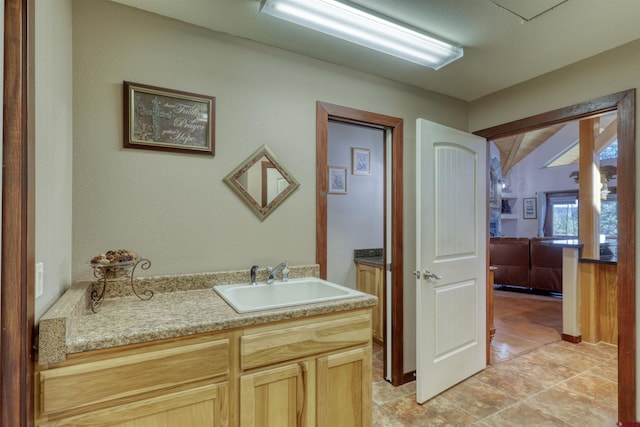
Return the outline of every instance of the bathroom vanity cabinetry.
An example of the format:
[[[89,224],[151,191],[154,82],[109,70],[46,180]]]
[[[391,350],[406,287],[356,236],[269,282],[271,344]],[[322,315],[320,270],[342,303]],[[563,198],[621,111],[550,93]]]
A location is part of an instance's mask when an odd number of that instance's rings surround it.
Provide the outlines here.
[[[80,354],[57,366],[36,371],[36,424],[40,426],[129,426],[187,425],[192,426],[227,426],[229,411],[230,351],[231,341],[226,333],[173,340]]]
[[[41,426],[239,426],[326,426],[337,425],[370,426],[371,419],[371,307],[356,309],[236,328],[179,338],[92,351],[69,356],[65,362],[40,367],[36,372],[36,425]]]
[[[299,320],[273,325],[246,329],[240,340],[240,423],[241,427],[296,426],[332,426],[336,425],[371,426],[371,320],[370,309]]]
[[[356,286],[357,290],[376,296],[378,299],[378,305],[373,308],[372,321],[372,334],[375,341],[382,345],[384,338],[384,311],[384,272],[383,267],[356,261]]]

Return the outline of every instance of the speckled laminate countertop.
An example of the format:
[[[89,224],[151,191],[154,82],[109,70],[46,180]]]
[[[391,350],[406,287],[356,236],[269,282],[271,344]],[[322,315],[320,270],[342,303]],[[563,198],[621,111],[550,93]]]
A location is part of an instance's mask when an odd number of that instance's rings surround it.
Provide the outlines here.
[[[384,263],[382,257],[357,257],[359,258],[354,258],[354,262],[359,263],[370,265],[376,267],[384,267]]]
[[[356,249],[353,251],[355,263],[361,263],[376,267],[384,267],[383,254],[383,248],[373,248],[371,249]]]
[[[248,277],[248,271],[193,275],[166,276],[141,280],[137,287],[154,289],[154,295],[149,301],[142,301],[126,290],[126,285],[119,289],[117,285],[111,285],[110,293],[97,313],[92,313],[88,308],[89,296],[94,285],[90,282],[80,282],[73,285],[39,320],[38,361],[43,365],[64,361],[69,354],[143,342],[235,328],[289,319],[373,306],[377,303],[376,297],[368,295],[327,302],[238,314],[212,289],[213,285],[239,282],[238,277]],[[290,277],[317,277],[319,271],[317,266],[291,267]]]

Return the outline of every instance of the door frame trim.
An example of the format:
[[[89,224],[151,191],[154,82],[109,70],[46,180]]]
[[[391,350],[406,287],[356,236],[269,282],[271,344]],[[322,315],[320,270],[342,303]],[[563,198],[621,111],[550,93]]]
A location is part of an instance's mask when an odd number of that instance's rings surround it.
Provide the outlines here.
[[[635,89],[631,89],[526,118],[474,132],[475,134],[491,140],[548,126],[617,110],[618,118],[618,139],[619,145],[618,168],[618,184],[617,191],[619,196],[618,213],[618,236],[623,245],[619,245],[619,250],[617,266],[618,286],[618,420],[625,422],[632,422],[636,420],[636,310],[635,292],[636,278],[635,262],[636,258],[635,191],[636,170],[635,141],[636,118],[635,109]]]
[[[327,182],[328,148],[328,125],[330,120],[352,123],[382,129],[392,129],[392,165],[391,169],[392,179],[392,202],[391,211],[393,228],[391,242],[392,257],[391,264],[392,278],[391,289],[392,301],[391,305],[392,365],[390,370],[392,384],[398,386],[405,382],[403,371],[404,344],[403,335],[404,331],[403,326],[403,208],[403,119],[318,101],[316,105],[316,261],[319,265],[321,278],[327,278]]]
[[[33,424],[34,319],[35,217],[34,120],[34,0],[6,0],[4,4],[4,67],[3,88],[4,110],[3,118],[2,225],[2,252],[0,260],[0,320],[2,332],[0,336],[0,426],[27,426]]]

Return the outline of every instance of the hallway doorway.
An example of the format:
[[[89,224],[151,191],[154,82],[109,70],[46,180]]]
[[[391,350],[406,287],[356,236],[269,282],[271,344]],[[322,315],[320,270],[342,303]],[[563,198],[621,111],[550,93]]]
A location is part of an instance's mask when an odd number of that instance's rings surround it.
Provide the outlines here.
[[[635,285],[636,281],[635,260],[636,241],[635,236],[635,177],[636,173],[635,146],[635,89],[606,96],[545,113],[475,132],[475,134],[491,140],[549,126],[556,124],[614,111],[618,113],[617,133],[619,150],[618,171],[618,233],[620,237],[618,243],[617,279],[618,339],[618,419],[624,421],[632,421],[636,419],[636,348]]]
[[[328,165],[328,137],[330,121],[354,124],[380,130],[385,133],[385,164],[388,172],[385,177],[384,242],[384,259],[386,270],[385,278],[387,305],[384,315],[385,330],[383,340],[387,349],[384,353],[384,364],[387,375],[393,385],[400,385],[413,379],[412,373],[405,378],[403,367],[403,210],[403,119],[326,103],[318,101],[316,107],[316,258],[320,268],[320,277],[327,279],[327,227]]]

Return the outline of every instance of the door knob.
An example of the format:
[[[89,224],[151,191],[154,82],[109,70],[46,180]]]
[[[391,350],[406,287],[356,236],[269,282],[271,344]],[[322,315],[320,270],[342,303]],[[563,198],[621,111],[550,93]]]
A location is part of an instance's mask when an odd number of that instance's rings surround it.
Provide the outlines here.
[[[423,273],[418,270],[411,272],[417,277],[415,278],[419,280],[421,277],[425,279],[433,279],[438,280],[442,279],[442,276],[431,272],[425,269]]]
[[[423,275],[425,279],[433,279],[438,280],[442,279],[442,276],[435,273],[433,273],[427,270],[424,270]]]

